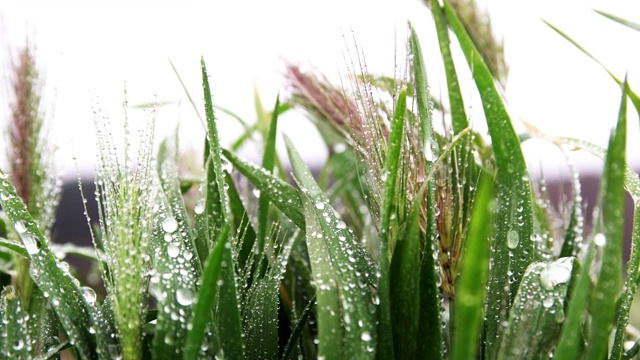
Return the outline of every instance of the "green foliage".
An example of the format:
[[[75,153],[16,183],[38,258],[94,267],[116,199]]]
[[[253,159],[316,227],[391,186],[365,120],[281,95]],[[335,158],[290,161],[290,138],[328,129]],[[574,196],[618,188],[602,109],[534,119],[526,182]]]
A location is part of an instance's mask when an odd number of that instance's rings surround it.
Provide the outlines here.
[[[64,350],[81,359],[195,359],[202,358],[257,359],[490,359],[605,358],[619,359],[635,356],[639,344],[627,327],[640,267],[640,211],[634,214],[633,250],[624,275],[622,263],[622,227],[625,188],[640,204],[640,179],[625,163],[627,97],[636,105],[637,98],[627,83],[610,74],[622,87],[620,114],[607,151],[578,140],[553,138],[532,130],[525,136],[517,134],[496,85],[496,70],[485,63],[488,57],[449,2],[430,1],[445,71],[449,111],[440,105],[445,131],[433,127],[434,111],[427,76],[430,61],[423,56],[417,33],[410,26],[408,66],[405,79],[368,75],[364,69],[351,69],[352,92],[334,86],[323,78],[289,65],[286,76],[293,94],[286,102],[277,98],[270,112],[256,95],[257,122],[253,126],[221,107],[246,129],[230,150],[222,148],[205,61],[200,61],[204,99],[205,151],[201,178],[181,176],[178,137],[164,140],[153,157],[153,119],[142,123],[142,136],[135,155],[129,138],[121,154],[116,148],[108,122],[97,113],[96,126],[99,141],[98,194],[100,216],[92,249],[49,243],[47,215],[53,198],[30,200],[23,195],[24,185],[0,170],[0,267],[3,290],[0,296],[0,358],[57,358]],[[533,190],[520,142],[532,136],[590,151],[604,159],[603,179],[592,233],[585,234],[578,176],[574,169],[572,201],[565,214],[555,214],[545,203],[545,195]],[[317,177],[285,135],[291,180],[275,147],[279,140],[279,115],[291,108],[304,108],[317,127],[329,150],[329,157]],[[450,34],[456,37],[473,75],[491,138],[490,145],[470,128],[453,58]],[[107,294],[101,297],[74,277],[62,258],[68,254],[81,256],[100,267]],[[253,139],[264,144],[261,166],[249,163],[234,152]],[[33,194],[44,194],[43,178],[35,177]],[[554,233],[555,219],[567,219],[565,229]],[[606,17],[635,29],[636,25],[606,13]],[[193,207],[184,199],[195,196]]]

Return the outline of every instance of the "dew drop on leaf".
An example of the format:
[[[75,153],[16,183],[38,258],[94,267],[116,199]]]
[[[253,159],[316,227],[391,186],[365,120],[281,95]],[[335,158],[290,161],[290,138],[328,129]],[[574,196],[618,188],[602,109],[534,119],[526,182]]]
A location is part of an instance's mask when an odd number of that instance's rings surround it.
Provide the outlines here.
[[[179,254],[180,251],[178,247],[173,244],[169,244],[167,247],[167,252],[168,256],[172,258],[176,258]]]
[[[199,215],[203,213],[205,209],[205,199],[200,199],[200,201],[199,199],[195,205],[194,210],[194,212]]]
[[[597,233],[594,237],[594,242],[596,246],[603,247],[605,246],[607,241],[606,236],[602,233]]]
[[[40,245],[39,240],[35,238],[36,237],[31,234],[27,233],[22,232],[24,233],[21,233],[21,237],[26,250],[31,255],[37,254],[40,250]],[[16,226],[17,228],[17,223]]]
[[[510,230],[508,234],[507,235],[507,246],[511,249],[515,249],[517,246],[519,242],[519,235],[516,230]]]
[[[176,299],[179,304],[185,306],[191,305],[194,301],[195,299],[194,292],[187,288],[181,288],[176,291]]]
[[[567,283],[570,279],[573,266],[572,262],[572,258],[562,258],[555,261],[545,267],[540,273],[540,283],[543,288],[547,290],[551,290],[558,284]]]
[[[315,203],[315,207],[319,210],[323,210],[325,207],[324,203],[320,201],[319,201]]]
[[[363,332],[361,335],[361,340],[364,341],[371,341],[371,335],[367,332]]]
[[[164,231],[168,233],[172,233],[176,231],[178,226],[177,222],[174,218],[169,216],[162,221],[162,227]]]
[[[91,304],[96,302],[96,294],[94,290],[92,288],[88,287],[81,287],[82,294],[86,301]]]
[[[15,223],[15,229],[18,233],[19,234],[23,234],[27,229],[25,224],[23,221],[19,221]]]

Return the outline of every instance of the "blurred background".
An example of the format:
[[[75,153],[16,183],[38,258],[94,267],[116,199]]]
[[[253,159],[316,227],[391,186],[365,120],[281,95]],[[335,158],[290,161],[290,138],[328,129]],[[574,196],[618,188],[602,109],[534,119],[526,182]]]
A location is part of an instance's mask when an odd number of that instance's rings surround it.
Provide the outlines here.
[[[55,157],[57,174],[63,181],[62,201],[53,234],[54,241],[88,242],[89,238],[77,184],[77,166],[85,184],[85,193],[91,194],[96,158],[94,111],[104,111],[118,132],[124,120],[123,102],[127,99],[129,120],[134,123],[151,113],[136,106],[157,101],[156,141],[161,140],[179,128],[182,152],[199,156],[203,145],[204,129],[175,72],[179,74],[199,111],[203,113],[200,62],[201,55],[207,62],[215,105],[233,112],[250,124],[256,120],[255,93],[270,110],[278,94],[287,100],[284,72],[287,63],[322,73],[337,85],[348,77],[352,59],[362,52],[369,73],[393,76],[404,62],[408,20],[416,27],[421,40],[433,97],[439,99],[446,94],[442,64],[430,11],[418,0],[379,1],[195,1],[24,1],[3,0],[0,4],[0,82],[0,128],[8,127],[11,69],[19,48],[28,43],[34,50],[37,65],[46,83],[44,89],[51,140],[58,150]],[[624,1],[505,1],[477,0],[478,7],[490,18],[494,36],[504,42],[504,59],[509,69],[502,85],[517,130],[523,131],[522,119],[550,135],[576,137],[605,147],[620,106],[620,90],[603,69],[546,25],[542,18],[558,27],[579,42],[621,79],[627,74],[632,87],[640,82],[640,34],[596,14],[593,8],[640,23],[640,3]],[[544,172],[552,199],[557,203],[569,178],[563,153],[541,140],[526,141],[524,151],[534,178]],[[326,157],[326,149],[314,127],[300,111],[289,111],[280,119],[280,130],[288,134],[309,164],[318,166]],[[581,172],[584,196],[589,208],[595,203],[602,161],[584,152],[570,154]],[[461,84],[472,122],[480,132],[486,133],[479,97],[460,53],[453,53],[458,58]],[[640,133],[636,113],[629,111],[628,161],[637,169],[640,164]],[[240,123],[219,109],[217,113],[224,147],[231,144],[244,132]],[[260,158],[258,147],[246,146],[239,154],[254,161]],[[6,168],[5,150],[10,145],[5,135],[0,138],[0,167]]]

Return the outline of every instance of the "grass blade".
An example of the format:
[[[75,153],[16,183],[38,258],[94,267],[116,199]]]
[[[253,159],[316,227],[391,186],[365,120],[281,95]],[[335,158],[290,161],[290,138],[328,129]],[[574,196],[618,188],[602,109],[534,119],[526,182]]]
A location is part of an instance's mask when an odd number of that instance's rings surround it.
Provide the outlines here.
[[[427,76],[425,63],[422,57],[422,51],[419,40],[414,28],[410,24],[410,48],[413,58],[413,62],[415,81],[415,89],[418,108],[418,113],[420,120],[420,128],[422,144],[425,151],[434,144],[430,143],[434,140],[432,121],[432,113],[430,103],[431,99],[429,94]]]
[[[323,356],[328,359],[339,358],[354,358],[363,359],[375,357],[376,330],[375,323],[375,302],[369,285],[375,281],[375,273],[366,253],[352,236],[350,231],[329,204],[328,200],[315,181],[310,171],[288,139],[285,139],[294,174],[301,189],[301,197],[304,204],[307,242],[318,302],[316,309],[318,318],[319,346],[318,357]]]
[[[460,275],[456,283],[455,320],[456,322],[452,350],[454,360],[475,359],[482,330],[484,308],[486,293],[486,286],[489,270],[489,256],[490,248],[489,243],[490,227],[486,225],[491,223],[492,219],[490,217],[491,209],[490,204],[492,192],[491,176],[484,172],[481,176],[473,206],[467,239],[467,247],[463,254]]]
[[[404,129],[406,106],[406,88],[399,95],[389,137],[388,150],[385,167],[386,178],[380,230],[380,256],[379,260],[380,276],[378,287],[378,294],[380,298],[378,325],[378,353],[380,357],[387,359],[394,359],[390,304],[390,262],[393,250],[390,244],[391,238],[390,227],[393,205],[397,200],[395,196],[400,162],[400,154]]]
[[[229,226],[227,223],[223,228],[208,258],[204,269],[200,287],[198,291],[197,298],[193,310],[193,315],[191,319],[191,328],[187,335],[184,348],[183,359],[188,360],[198,358],[208,325],[211,319],[211,310],[214,306],[215,300],[220,286],[219,281],[221,273],[224,252],[226,246],[229,241]],[[208,349],[217,353],[216,349]],[[219,343],[217,348],[220,348]]]
[[[457,75],[450,47],[450,38],[445,15],[437,0],[431,0],[431,7],[434,17],[439,42],[440,52],[444,63],[450,107],[452,125],[454,133],[458,133],[469,126],[466,113],[463,99],[459,84]]]
[[[601,66],[618,85],[623,86],[623,81],[614,74],[601,62],[590,53],[582,46],[558,28],[551,24],[543,20],[549,27],[555,31],[582,52]],[[627,96],[628,95],[637,112],[640,114],[640,98],[635,92],[628,88]]]
[[[264,169],[249,163],[241,159],[234,154],[224,149],[222,153],[233,165],[240,172],[259,190],[261,195],[268,196],[271,202],[301,229],[305,230],[305,221],[302,209],[302,204],[299,193],[292,186],[273,175]]]
[[[551,263],[537,262],[531,264],[526,271],[511,309],[507,327],[503,336],[498,356],[502,359],[549,359],[565,319],[564,305],[570,283],[575,258],[561,258]]]
[[[154,337],[151,350],[155,357],[160,358],[168,356],[179,358],[182,354],[181,346],[187,335],[185,324],[191,316],[191,306],[195,298],[197,282],[202,271],[194,240],[179,185],[178,170],[176,159],[177,153],[176,142],[166,140],[161,144],[158,154],[157,170],[162,192],[159,196],[161,205],[158,214],[160,219],[153,233],[153,248],[152,257],[154,264],[154,275],[151,280],[151,289],[156,298],[158,306],[158,312]]]
[[[626,116],[627,88],[625,80],[617,126],[610,138],[603,174],[600,191],[599,205],[601,209],[600,217],[594,227],[598,233],[594,236],[606,238],[606,243],[596,242],[601,248],[602,254],[602,262],[590,309],[592,314],[592,328],[588,350],[588,359],[600,359],[604,357],[609,348],[609,338],[616,314],[616,301],[622,288],[622,279],[621,274],[623,253],[622,249],[623,239],[625,201],[624,192],[624,179],[626,140]],[[618,332],[617,340],[610,355],[617,360],[622,354],[623,332]],[[621,328],[624,332],[625,324]]]
[[[518,137],[496,87],[492,75],[476,49],[450,4],[445,0],[444,7],[451,28],[458,39],[473,74],[475,82],[481,97],[494,152],[497,167],[496,186],[496,197],[499,205],[496,216],[495,238],[492,245],[492,270],[489,282],[489,304],[486,324],[487,356],[490,360],[495,357],[501,330],[500,325],[506,318],[507,311],[510,307],[526,267],[535,259],[537,249],[531,238],[533,227],[532,198],[528,172]],[[509,291],[505,294],[505,285],[509,285]]]
[[[1,316],[0,329],[0,354],[8,359],[28,359],[31,349],[31,342],[28,337],[27,323],[29,319],[27,313],[22,305],[21,298],[15,292],[13,286],[7,286],[2,291],[0,298],[0,312]]]
[[[294,329],[293,330],[291,335],[285,348],[283,353],[282,360],[288,360],[293,352],[295,344],[302,335],[303,330],[307,323],[312,312],[313,306],[316,302],[316,296],[315,293],[305,308]]]
[[[7,180],[7,175],[0,170],[0,203],[8,219],[14,226],[22,241],[31,261],[31,277],[43,293],[48,296],[48,300],[52,303],[62,325],[81,356],[85,359],[93,359],[97,357],[95,336],[89,332],[89,328],[95,325],[89,305],[78,285],[74,284],[75,279],[67,272],[63,272],[62,267],[57,259],[50,250],[47,242],[27,210],[25,205],[16,194],[14,187]]]
[[[575,167],[572,163],[569,163],[569,168],[572,180],[572,201],[571,212],[569,216],[569,222],[566,228],[564,239],[560,255],[560,257],[566,257],[570,256],[577,257],[582,243],[583,229],[584,221],[582,211],[582,205],[581,186],[579,176]]]
[[[25,247],[21,244],[2,238],[0,238],[0,246],[13,251],[20,255],[25,257],[26,258],[30,257]]]
[[[640,24],[608,13],[598,10],[593,10],[597,13],[612,20],[630,28],[637,31],[640,31]]]

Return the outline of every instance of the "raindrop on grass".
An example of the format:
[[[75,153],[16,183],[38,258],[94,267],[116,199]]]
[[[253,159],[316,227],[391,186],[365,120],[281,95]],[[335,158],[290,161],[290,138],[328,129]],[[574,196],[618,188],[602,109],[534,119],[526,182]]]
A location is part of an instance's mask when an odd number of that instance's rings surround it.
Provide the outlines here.
[[[371,339],[372,339],[370,334],[368,333],[370,332],[363,332],[361,335],[361,340],[364,341],[371,341]]]
[[[543,301],[543,306],[546,308],[550,308],[554,303],[554,298],[550,295],[546,297],[545,298]]]
[[[86,301],[91,304],[95,303],[97,297],[95,292],[92,288],[88,287],[81,287],[82,294]]]
[[[184,306],[188,306],[192,304],[195,300],[195,296],[193,291],[190,290],[192,289],[186,288],[181,288],[176,291],[176,299],[179,304]]]
[[[570,279],[573,266],[572,262],[572,258],[561,258],[546,266],[540,273],[540,283],[543,288],[547,290],[552,290],[556,285],[568,282]]]
[[[27,228],[24,222],[25,221],[17,221],[14,226],[16,231],[19,233],[17,234],[22,234],[26,232]]]
[[[34,236],[31,234],[22,232],[20,236],[21,236],[24,245],[28,253],[32,255],[37,254],[40,250],[41,245],[38,239]]]
[[[596,246],[603,247],[605,246],[607,241],[606,236],[602,233],[597,233],[594,237],[594,242]]]
[[[323,210],[325,208],[325,204],[323,202],[319,201],[315,203],[315,207],[319,210]]]
[[[173,244],[169,244],[167,247],[167,252],[168,256],[172,258],[176,258],[179,254],[180,251],[178,247]]]
[[[162,227],[164,231],[168,233],[172,233],[176,231],[178,227],[177,221],[172,217],[169,216],[162,221]]]
[[[510,230],[508,234],[507,235],[507,246],[511,249],[515,249],[517,246],[519,242],[519,235],[516,230]]]
[[[194,212],[197,214],[201,214],[204,212],[206,203],[205,204],[205,199],[202,199],[198,200],[194,208]]]

